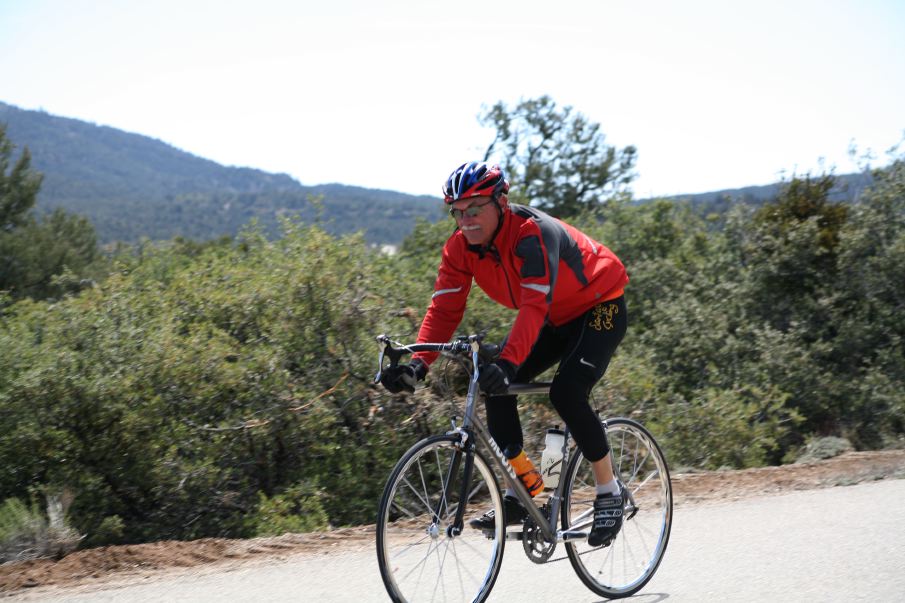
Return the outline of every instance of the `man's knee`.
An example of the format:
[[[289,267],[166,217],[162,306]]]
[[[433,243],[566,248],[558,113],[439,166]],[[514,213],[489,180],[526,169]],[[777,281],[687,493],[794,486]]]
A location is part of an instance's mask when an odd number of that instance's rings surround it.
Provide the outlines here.
[[[563,410],[575,405],[587,404],[589,396],[589,392],[590,388],[571,379],[566,379],[562,380],[554,380],[550,390],[550,400],[553,405],[562,416]]]

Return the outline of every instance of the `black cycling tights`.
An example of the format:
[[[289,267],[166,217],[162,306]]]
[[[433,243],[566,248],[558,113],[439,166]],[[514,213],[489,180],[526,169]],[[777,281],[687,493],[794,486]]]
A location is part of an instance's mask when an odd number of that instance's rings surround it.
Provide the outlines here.
[[[599,419],[591,408],[588,400],[592,388],[602,377],[615,350],[625,335],[627,322],[624,296],[597,305],[580,317],[560,327],[548,325],[543,327],[528,357],[519,368],[516,375],[516,382],[528,382],[559,361],[559,366],[552,381],[550,400],[570,431],[585,458],[592,462],[602,459],[609,451]],[[489,397],[486,404],[488,428],[502,451],[513,445],[520,447],[524,444],[518,412],[516,396]]]

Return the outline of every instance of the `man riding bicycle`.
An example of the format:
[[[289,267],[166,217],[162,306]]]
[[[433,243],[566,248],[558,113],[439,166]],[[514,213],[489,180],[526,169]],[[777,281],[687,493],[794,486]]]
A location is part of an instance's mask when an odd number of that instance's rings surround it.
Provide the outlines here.
[[[482,369],[478,385],[487,395],[487,424],[492,436],[533,497],[544,489],[541,477],[525,454],[516,396],[506,394],[510,382],[528,382],[559,361],[550,389],[550,400],[570,430],[582,454],[593,466],[597,490],[593,527],[588,539],[590,546],[608,545],[621,528],[624,495],[613,473],[608,446],[603,429],[588,400],[592,387],[601,379],[626,330],[626,309],[623,290],[628,281],[624,266],[613,252],[577,229],[534,208],[508,203],[509,185],[500,166],[473,161],[456,168],[443,186],[444,199],[458,227],[444,246],[434,293],[418,334],[417,342],[449,341],[461,321],[473,280],[494,301],[519,311],[498,359]],[[438,353],[416,353],[411,363],[384,370],[380,381],[390,392],[413,391],[415,383],[423,379]],[[503,499],[506,525],[521,523],[528,514],[515,495],[507,490]],[[492,510],[468,523],[478,529],[493,529],[496,519]]]

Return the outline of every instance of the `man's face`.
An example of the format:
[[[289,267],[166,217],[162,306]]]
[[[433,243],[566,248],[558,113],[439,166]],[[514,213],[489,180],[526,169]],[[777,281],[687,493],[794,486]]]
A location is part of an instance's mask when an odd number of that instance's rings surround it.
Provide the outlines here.
[[[469,244],[474,245],[488,245],[497,227],[499,220],[499,213],[490,196],[474,197],[457,201],[451,204],[452,213],[459,227]],[[477,215],[468,215],[473,212]]]

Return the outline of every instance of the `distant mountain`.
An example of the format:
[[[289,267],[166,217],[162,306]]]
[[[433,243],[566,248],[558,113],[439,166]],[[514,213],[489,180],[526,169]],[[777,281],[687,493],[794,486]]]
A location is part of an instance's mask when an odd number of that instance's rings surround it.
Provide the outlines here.
[[[370,243],[398,244],[411,232],[417,217],[433,221],[443,218],[442,202],[437,198],[334,184],[305,186],[285,174],[275,174],[248,168],[230,167],[184,152],[156,139],[74,119],[53,116],[42,111],[25,110],[0,102],[0,122],[7,124],[7,135],[17,147],[28,147],[32,155],[32,167],[45,175],[37,203],[39,211],[60,207],[87,216],[94,224],[101,242],[135,242],[145,236],[155,241],[180,236],[196,239],[206,239],[235,234],[254,217],[268,232],[276,233],[280,216],[296,215],[306,222],[317,221],[335,235],[363,230]],[[723,213],[734,203],[759,205],[779,194],[781,183],[667,197],[688,202],[701,214]],[[852,200],[871,182],[866,174],[838,175],[834,200]]]
[[[102,242],[136,241],[143,237],[166,240],[178,235],[202,240],[222,235],[233,235],[254,216],[267,230],[276,231],[279,216],[296,214],[306,221],[319,220],[329,232],[344,233],[365,230],[367,239],[376,243],[399,243],[411,230],[417,216],[433,221],[443,216],[439,198],[332,184],[306,187],[285,174],[274,174],[250,168],[228,167],[187,153],[156,139],[74,119],[53,116],[42,111],[25,110],[0,102],[0,122],[7,124],[7,136],[18,148],[29,147],[33,168],[45,175],[38,199],[38,209],[61,207],[90,217]],[[323,196],[318,204],[309,199]]]
[[[685,194],[670,196],[665,198],[675,201],[686,201],[701,214],[713,213],[718,214],[725,213],[732,205],[740,203],[757,206],[761,205],[777,197],[781,191],[784,184],[780,182],[766,185],[754,186],[693,194]],[[851,202],[858,198],[866,188],[870,186],[872,180],[869,174],[862,173],[835,175],[835,185],[830,194],[830,200],[838,202]]]

